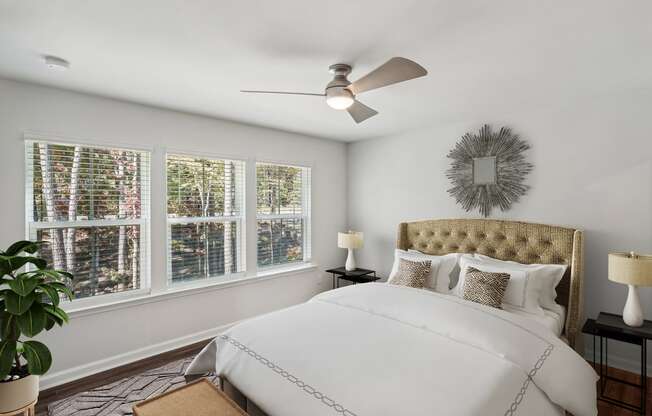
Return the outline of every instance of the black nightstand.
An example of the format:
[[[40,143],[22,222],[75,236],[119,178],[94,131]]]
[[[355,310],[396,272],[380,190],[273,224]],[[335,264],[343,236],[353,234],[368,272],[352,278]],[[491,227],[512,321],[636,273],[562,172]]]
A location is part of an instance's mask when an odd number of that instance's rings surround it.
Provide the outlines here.
[[[333,289],[338,288],[339,286],[339,279],[347,280],[355,284],[360,283],[367,283],[375,281],[381,279],[376,276],[376,272],[372,270],[358,268],[352,271],[348,271],[343,267],[333,268],[325,271],[333,275]]]
[[[597,319],[588,319],[584,325],[582,332],[593,336],[593,357],[594,367],[599,364],[596,360],[596,336],[600,341],[600,353],[599,368],[600,382],[598,399],[644,415],[646,411],[647,383],[647,340],[652,339],[652,321],[645,320],[642,327],[629,327],[623,321],[621,315],[601,312]],[[610,339],[641,346],[641,384],[636,384],[628,381],[613,377],[608,374],[608,339]],[[608,381],[613,381],[639,388],[641,395],[640,407],[609,397],[604,394],[605,388]],[[604,365],[603,362],[603,344],[604,346]]]

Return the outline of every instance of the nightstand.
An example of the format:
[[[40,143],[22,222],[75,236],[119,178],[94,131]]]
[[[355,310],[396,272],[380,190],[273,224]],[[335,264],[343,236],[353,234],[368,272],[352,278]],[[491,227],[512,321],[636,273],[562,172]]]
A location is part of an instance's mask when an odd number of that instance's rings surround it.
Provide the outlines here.
[[[373,270],[357,268],[352,271],[348,271],[343,267],[339,267],[332,269],[326,270],[327,273],[331,273],[333,277],[333,289],[338,288],[340,279],[346,280],[355,283],[353,284],[362,283],[367,283],[376,281],[380,279],[380,278],[376,276],[376,272]]]
[[[601,312],[596,320],[590,319],[585,322],[582,332],[593,336],[593,357],[594,369],[598,364],[596,357],[596,337],[600,343],[599,349],[600,351],[599,366],[596,370],[600,374],[599,395],[598,399],[635,412],[645,415],[646,409],[647,383],[647,340],[652,339],[652,321],[645,320],[642,327],[630,327],[624,323],[621,315]],[[608,343],[610,339],[641,346],[641,363],[641,384],[635,384],[628,381],[613,377],[608,374]],[[605,395],[605,388],[608,381],[621,383],[638,388],[641,393],[640,407],[631,404]]]

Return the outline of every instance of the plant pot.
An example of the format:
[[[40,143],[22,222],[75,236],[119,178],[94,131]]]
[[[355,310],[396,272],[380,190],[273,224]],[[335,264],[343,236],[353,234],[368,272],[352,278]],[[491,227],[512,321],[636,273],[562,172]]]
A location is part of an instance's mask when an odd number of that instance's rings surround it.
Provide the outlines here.
[[[0,413],[8,413],[24,407],[36,401],[39,393],[39,376],[31,375],[14,381],[0,382]]]

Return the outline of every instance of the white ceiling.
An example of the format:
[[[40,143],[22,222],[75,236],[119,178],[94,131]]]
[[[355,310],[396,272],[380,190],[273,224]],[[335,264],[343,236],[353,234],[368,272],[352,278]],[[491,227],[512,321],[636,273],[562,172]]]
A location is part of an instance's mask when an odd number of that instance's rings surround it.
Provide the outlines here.
[[[226,119],[348,141],[384,136],[474,115],[508,113],[518,106],[551,106],[585,97],[652,87],[652,3],[648,0],[615,1],[611,0],[496,0],[490,1],[426,0],[321,0],[193,0],[0,0],[0,76],[129,100]],[[320,92],[329,80],[328,65],[338,62],[353,64],[352,81],[393,56],[405,56],[427,67],[429,76],[360,95],[360,100],[381,114],[357,126],[345,112],[331,110],[320,97],[257,96],[238,93],[240,89],[268,89]],[[39,58],[45,53],[59,56],[71,61],[71,69],[65,72],[50,71]]]

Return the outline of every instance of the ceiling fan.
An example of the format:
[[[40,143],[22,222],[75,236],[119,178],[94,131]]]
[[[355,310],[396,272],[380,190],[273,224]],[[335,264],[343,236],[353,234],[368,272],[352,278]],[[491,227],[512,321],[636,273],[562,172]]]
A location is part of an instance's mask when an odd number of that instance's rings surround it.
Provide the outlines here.
[[[244,93],[257,93],[314,96],[326,96],[326,102],[331,108],[339,110],[347,110],[356,123],[360,123],[378,114],[378,112],[357,100],[356,96],[361,93],[427,75],[427,70],[415,62],[401,57],[393,57],[385,63],[361,78],[351,83],[347,78],[352,69],[351,65],[338,63],[330,66],[329,70],[335,77],[326,85],[324,93],[289,92],[285,91],[240,90]]]

